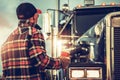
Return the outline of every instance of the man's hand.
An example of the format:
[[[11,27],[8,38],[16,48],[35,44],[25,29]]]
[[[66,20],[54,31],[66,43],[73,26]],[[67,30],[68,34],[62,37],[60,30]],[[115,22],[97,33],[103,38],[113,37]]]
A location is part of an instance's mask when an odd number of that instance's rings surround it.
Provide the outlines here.
[[[61,61],[62,65],[63,70],[64,69],[68,68],[68,67],[70,63],[70,58],[68,57],[61,57],[63,56],[59,57]]]
[[[65,51],[62,51],[61,54],[61,56],[59,57],[61,61],[62,65],[62,68],[66,69],[66,67],[67,69],[70,63],[70,56],[69,52]]]
[[[61,53],[61,57],[70,57],[70,53],[66,51],[62,51]]]

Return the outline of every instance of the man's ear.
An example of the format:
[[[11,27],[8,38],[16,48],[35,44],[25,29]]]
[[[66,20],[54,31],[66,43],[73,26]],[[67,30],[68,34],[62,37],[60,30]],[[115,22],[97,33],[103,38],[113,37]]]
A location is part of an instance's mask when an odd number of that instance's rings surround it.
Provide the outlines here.
[[[31,23],[34,23],[34,16],[29,19]]]
[[[40,14],[36,13],[34,15],[34,19],[37,19],[39,15]]]

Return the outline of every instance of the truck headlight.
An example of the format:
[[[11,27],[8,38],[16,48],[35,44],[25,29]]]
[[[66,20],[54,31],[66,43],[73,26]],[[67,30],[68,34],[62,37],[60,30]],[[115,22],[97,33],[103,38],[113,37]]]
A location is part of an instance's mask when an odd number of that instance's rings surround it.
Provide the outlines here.
[[[84,77],[85,73],[84,75],[84,70],[78,70],[76,69],[74,70],[75,69],[71,70],[71,77],[76,78],[80,77]]]
[[[87,78],[100,78],[101,73],[99,72],[101,72],[100,69],[94,70],[95,69],[91,70],[87,70]]]
[[[102,67],[70,67],[69,70],[69,78],[70,80],[74,80],[75,78],[75,80],[78,79],[100,79],[101,80],[102,78]]]

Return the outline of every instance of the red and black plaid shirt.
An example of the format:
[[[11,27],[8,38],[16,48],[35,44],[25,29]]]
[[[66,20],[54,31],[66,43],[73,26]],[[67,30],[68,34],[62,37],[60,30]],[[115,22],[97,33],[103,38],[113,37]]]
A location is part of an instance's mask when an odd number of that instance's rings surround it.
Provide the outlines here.
[[[46,54],[45,45],[45,43],[43,35],[41,32],[40,27],[37,26],[39,25],[35,25],[28,22],[30,21],[20,21],[19,26],[16,30],[12,33],[11,34],[6,41],[2,46],[1,50],[1,54],[3,67],[3,74],[7,80],[42,80],[41,71],[44,71],[46,69],[59,69],[61,67],[61,63],[59,59],[55,59],[50,57]]]

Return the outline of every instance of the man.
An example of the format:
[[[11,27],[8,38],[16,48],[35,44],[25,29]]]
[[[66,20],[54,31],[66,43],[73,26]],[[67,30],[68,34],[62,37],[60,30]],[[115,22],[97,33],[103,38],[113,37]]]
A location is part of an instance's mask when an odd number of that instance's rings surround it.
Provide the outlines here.
[[[6,80],[45,80],[45,78],[44,73],[46,69],[54,69],[67,68],[69,64],[70,61],[68,57],[60,56],[62,57],[57,58],[53,58],[49,57],[46,53],[45,47],[45,43],[43,35],[41,32],[41,28],[40,27],[37,23],[38,18],[39,14],[40,11],[35,8],[31,3],[22,3],[17,7],[16,11],[19,22],[17,29],[13,31],[2,46],[1,50],[1,54],[3,67],[3,76],[4,76]]]

